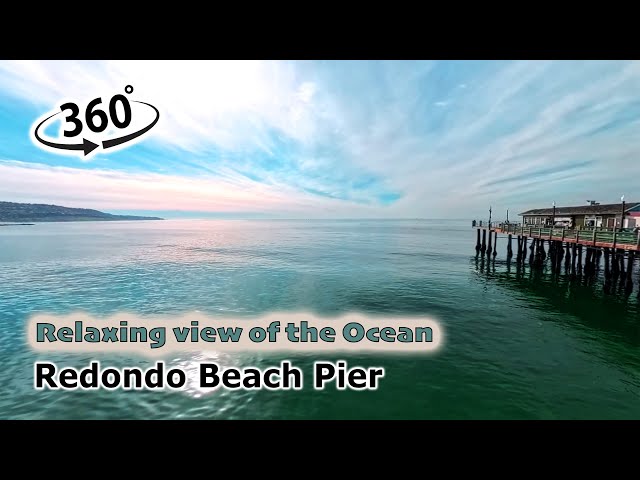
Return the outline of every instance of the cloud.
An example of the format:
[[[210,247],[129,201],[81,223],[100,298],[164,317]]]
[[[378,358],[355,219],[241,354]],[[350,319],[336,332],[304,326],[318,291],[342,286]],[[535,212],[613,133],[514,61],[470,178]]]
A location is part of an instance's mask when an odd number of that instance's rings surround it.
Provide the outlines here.
[[[310,211],[315,211],[321,216],[348,216],[352,215],[369,217],[378,215],[377,209],[364,206],[352,205],[341,200],[313,195],[283,186],[271,187],[230,172],[225,178],[215,177],[191,178],[151,173],[134,174],[108,170],[54,167],[0,159],[0,176],[2,183],[0,200],[33,203],[53,203],[71,207],[90,208],[119,211],[134,209],[142,210],[232,213],[240,212],[263,213],[279,212],[284,215],[304,216]]]
[[[26,62],[0,61],[0,92],[45,111],[61,98],[102,96],[121,92],[126,84],[134,85],[134,97],[156,104],[163,112],[162,121],[148,143],[150,150],[131,150],[138,166],[159,169],[166,175],[156,180],[193,191],[180,193],[190,199],[184,206],[204,208],[216,202],[274,212],[308,209],[307,215],[315,216],[319,209],[341,215],[377,212],[377,216],[424,217],[472,217],[484,211],[489,203],[512,209],[534,207],[552,197],[563,204],[580,203],[587,197],[616,201],[623,189],[631,199],[640,170],[638,139],[640,132],[640,63],[616,61],[420,62],[283,62],[279,61],[169,62]],[[133,166],[125,157],[101,156],[93,163],[122,176],[120,182],[138,193],[134,200],[121,191],[118,208],[141,208],[144,177],[125,171]],[[22,180],[24,190],[7,192],[7,185],[0,185],[0,195],[41,193]],[[85,166],[78,163],[67,183],[80,183]],[[115,195],[85,191],[98,203],[102,195],[115,203]],[[205,191],[222,181],[222,198]],[[240,196],[230,195],[229,182],[247,191]],[[62,165],[58,158],[38,160],[54,167]],[[31,159],[17,153],[9,157],[26,162]],[[104,182],[103,176],[92,173],[91,181]],[[197,188],[199,177],[208,187]]]
[[[5,91],[46,108],[51,107],[63,98],[89,99],[123,92],[126,84],[135,87],[131,98],[149,101],[161,109],[163,117],[153,135],[154,139],[193,151],[204,148],[211,143],[227,148],[237,148],[242,144],[259,141],[259,136],[248,135],[273,127],[290,137],[303,140],[313,134],[313,124],[309,118],[313,105],[314,84],[297,78],[294,67],[284,62],[246,61],[218,61],[214,62],[192,61],[108,61],[102,62],[68,61],[5,61],[0,64],[0,84]]]

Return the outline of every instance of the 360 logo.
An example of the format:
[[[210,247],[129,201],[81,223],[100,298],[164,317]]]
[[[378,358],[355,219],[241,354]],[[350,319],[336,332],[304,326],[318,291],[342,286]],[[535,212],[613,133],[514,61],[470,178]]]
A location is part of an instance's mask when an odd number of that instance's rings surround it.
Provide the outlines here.
[[[80,105],[76,102],[70,101],[61,102],[55,113],[49,112],[34,122],[31,129],[31,138],[34,144],[45,150],[61,154],[80,155],[86,157],[90,155],[102,145],[102,150],[115,151],[136,143],[157,124],[160,114],[159,110],[149,103],[128,99],[126,95],[116,94],[104,102],[102,97],[94,98],[85,105]],[[43,132],[57,120],[62,120],[57,137],[50,137]],[[127,85],[124,90],[127,95],[133,93],[133,86]],[[82,141],[68,141],[81,136]]]

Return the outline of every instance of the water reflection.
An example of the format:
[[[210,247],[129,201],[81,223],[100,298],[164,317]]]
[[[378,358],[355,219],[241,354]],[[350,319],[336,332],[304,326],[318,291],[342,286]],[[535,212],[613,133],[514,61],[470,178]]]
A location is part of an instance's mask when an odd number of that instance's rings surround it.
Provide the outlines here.
[[[168,363],[167,368],[177,368],[181,369],[186,373],[187,381],[185,387],[181,392],[193,398],[199,398],[205,395],[209,395],[222,392],[220,388],[206,388],[200,386],[200,363],[217,363],[221,370],[230,367],[237,367],[240,363],[240,357],[237,355],[234,356],[220,352],[210,351],[204,351],[199,353],[191,354],[186,358],[178,357],[173,359]]]
[[[527,307],[536,309],[548,313],[553,320],[567,324],[577,321],[580,325],[592,327],[612,335],[616,340],[640,346],[640,292],[634,294],[638,282],[634,283],[629,279],[637,279],[640,272],[637,263],[631,265],[631,277],[628,268],[624,275],[611,268],[609,255],[602,255],[602,266],[597,258],[591,267],[591,274],[586,274],[581,267],[581,258],[578,254],[577,271],[572,264],[565,264],[564,270],[554,271],[548,260],[540,266],[524,263],[515,265],[508,259],[490,262],[497,267],[486,268],[482,259],[477,257],[472,257],[471,263],[478,280],[495,284],[512,292],[518,292],[521,299],[527,303]]]

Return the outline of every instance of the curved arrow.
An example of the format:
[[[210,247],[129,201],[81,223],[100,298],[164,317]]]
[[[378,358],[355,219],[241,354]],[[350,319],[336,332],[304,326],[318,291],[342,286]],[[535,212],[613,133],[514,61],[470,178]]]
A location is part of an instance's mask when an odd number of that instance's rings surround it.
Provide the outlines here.
[[[62,112],[58,112],[43,120],[36,128],[34,134],[35,138],[41,143],[47,146],[58,149],[69,150],[82,150],[85,156],[94,150],[99,146],[83,137],[83,144],[66,144],[56,143],[45,140],[38,135],[38,131],[41,126],[51,118],[57,115]]]
[[[154,109],[156,113],[156,117],[154,121],[149,125],[138,131],[127,135],[122,137],[117,138],[103,141],[102,145],[104,149],[110,148],[122,144],[138,137],[150,130],[157,123],[159,119],[160,113],[157,108],[150,104],[144,102],[138,101],[134,101],[132,102],[144,104]]]

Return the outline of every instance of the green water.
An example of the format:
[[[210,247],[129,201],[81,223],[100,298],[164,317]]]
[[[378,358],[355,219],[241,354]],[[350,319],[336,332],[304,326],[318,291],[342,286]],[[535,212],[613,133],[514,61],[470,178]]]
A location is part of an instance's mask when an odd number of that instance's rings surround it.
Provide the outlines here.
[[[155,222],[99,222],[7,227],[0,229],[0,418],[61,418],[116,419],[125,418],[302,419],[640,419],[640,316],[637,262],[634,273],[634,288],[629,296],[618,289],[605,295],[601,275],[590,282],[583,278],[572,281],[563,272],[558,276],[505,264],[506,240],[499,237],[495,263],[475,258],[475,233],[465,221],[173,221]],[[286,357],[304,370],[307,385],[303,391],[203,391],[198,388],[196,369],[199,361],[215,361],[225,366],[277,365],[283,356],[207,352],[172,355],[164,360],[191,373],[185,391],[36,391],[33,387],[33,361],[50,360],[61,366],[85,367],[93,358],[111,366],[150,366],[152,361],[139,357],[74,354],[34,354],[25,343],[25,323],[34,312],[69,313],[79,310],[102,316],[128,310],[142,315],[175,314],[196,310],[209,314],[246,315],[286,310],[336,314],[354,311],[382,315],[427,315],[436,318],[444,328],[446,342],[434,355],[298,355]],[[377,391],[313,390],[310,384],[313,361],[343,359],[352,365],[385,367],[386,374]]]

